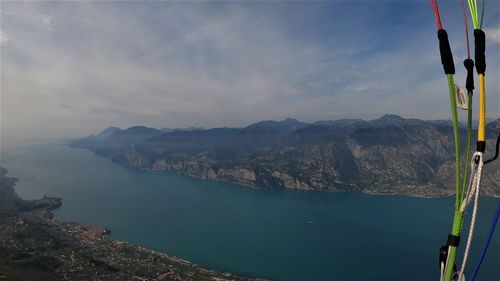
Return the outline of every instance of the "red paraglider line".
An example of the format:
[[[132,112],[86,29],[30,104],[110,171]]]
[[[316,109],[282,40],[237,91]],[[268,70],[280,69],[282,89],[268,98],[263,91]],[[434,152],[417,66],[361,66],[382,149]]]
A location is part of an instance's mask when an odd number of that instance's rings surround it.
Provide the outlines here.
[[[465,7],[464,0],[461,0],[462,7],[464,19],[465,29],[466,33],[466,37],[467,49],[468,59],[470,59],[470,52],[469,39],[469,35],[468,24],[467,15]]]
[[[438,30],[442,29],[442,25],[439,13],[439,9],[437,4],[437,0],[429,0],[430,3],[434,14],[438,29]]]

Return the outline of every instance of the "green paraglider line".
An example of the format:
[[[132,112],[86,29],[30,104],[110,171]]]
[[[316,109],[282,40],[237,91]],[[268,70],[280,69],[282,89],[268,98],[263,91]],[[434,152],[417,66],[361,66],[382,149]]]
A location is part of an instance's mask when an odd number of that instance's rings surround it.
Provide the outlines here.
[[[458,244],[459,241],[463,218],[463,214],[460,210],[463,195],[461,187],[460,152],[460,147],[459,128],[456,96],[454,79],[455,69],[452,52],[450,46],[447,33],[442,27],[438,7],[436,0],[429,0],[433,10],[438,28],[439,47],[442,65],[447,78],[449,93],[452,120],[453,124],[453,130],[455,149],[455,181],[456,191],[455,210],[451,235],[448,238],[448,249],[446,252],[447,257],[444,257],[445,269],[444,275],[445,281],[450,281],[453,274]],[[454,240],[450,242],[450,238]]]
[[[463,177],[461,193],[463,197],[464,192],[465,194],[465,189],[467,184],[468,166],[469,162],[468,160],[470,157],[470,152],[472,133],[472,103],[473,101],[472,96],[472,92],[468,92],[468,107],[467,128],[466,150],[463,173]]]
[[[442,278],[446,281],[451,281],[455,270],[455,263],[457,255],[457,249],[459,244],[464,214],[462,206],[462,202],[466,191],[467,179],[468,159],[470,156],[470,150],[472,130],[472,91],[474,88],[472,76],[472,71],[474,64],[470,58],[470,50],[468,41],[468,37],[467,19],[465,9],[464,1],[462,0],[462,7],[464,14],[464,21],[466,29],[467,49],[468,59],[463,62],[468,72],[467,77],[468,102],[467,131],[465,160],[463,174],[463,179],[461,179],[460,144],[459,128],[457,108],[456,91],[454,80],[455,69],[451,50],[446,31],[442,27],[437,0],[429,0],[435,16],[438,29],[439,48],[444,71],[447,77],[448,84],[455,149],[455,177],[456,193],[455,208],[453,220],[452,231],[448,238],[446,246],[447,250],[443,252],[445,256],[440,256],[440,261],[445,263]],[[474,30],[476,53],[476,66],[479,74],[480,82],[480,124],[478,130],[478,152],[481,148],[484,153],[484,116],[484,101],[484,71],[485,67],[484,56],[484,34],[481,30]],[[474,28],[478,29],[479,25],[477,2],[476,0],[468,0],[469,8]],[[481,12],[481,26],[484,10],[484,6]]]
[[[472,78],[473,64],[473,61],[471,60],[469,40],[469,36],[467,15],[464,0],[461,0],[462,8],[464,19],[465,31],[466,37],[467,55],[468,59],[464,61],[464,65],[468,72],[466,80],[466,87],[468,91],[468,106],[467,110],[468,114],[467,119],[467,131],[466,148],[466,152],[464,164],[462,188],[461,193],[464,194],[467,183],[468,167],[470,155],[470,150],[472,134],[472,108],[473,98],[472,100],[474,86],[473,83],[473,79],[469,80],[469,74]],[[467,61],[471,62],[469,65]],[[484,10],[484,4],[483,7]]]
[[[461,181],[460,178],[460,147],[459,130],[459,126],[458,119],[456,98],[454,78],[453,74],[447,74],[447,78],[449,91],[450,102],[451,112],[453,127],[453,131],[455,147],[455,152],[456,184],[456,191],[457,189],[456,198],[456,205],[455,203],[456,210],[460,210],[460,205],[462,198],[462,194],[460,186]]]
[[[485,0],[483,0],[482,4],[482,8],[480,22],[479,29],[482,29],[483,23],[484,14],[485,10]]]
[[[446,268],[445,277],[444,281],[451,281],[453,276],[455,260],[456,260],[457,248],[456,246],[449,246],[449,250]],[[452,234],[456,236],[460,236],[461,232],[463,217],[463,212],[458,211],[460,210],[455,210],[452,230]]]
[[[471,15],[471,17],[473,21],[473,25],[476,30],[479,26],[477,8],[477,1],[475,0],[468,0],[469,7]]]
[[[460,150],[459,127],[458,119],[456,98],[454,78],[453,74],[446,74],[447,78],[449,91],[451,112],[453,126],[453,130],[455,146],[455,166],[456,196],[455,209],[452,230],[452,235],[460,236],[463,218],[463,212],[460,211],[460,205],[463,199],[460,176]],[[457,247],[453,246],[450,246],[448,256],[445,275],[445,281],[451,281],[454,269],[454,265],[456,258]]]

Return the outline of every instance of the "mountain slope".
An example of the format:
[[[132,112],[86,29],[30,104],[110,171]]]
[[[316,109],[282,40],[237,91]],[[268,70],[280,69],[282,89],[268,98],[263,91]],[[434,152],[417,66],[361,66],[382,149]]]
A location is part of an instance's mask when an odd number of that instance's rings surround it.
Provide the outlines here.
[[[234,182],[253,187],[341,191],[359,191],[373,193],[407,194],[417,196],[448,195],[454,193],[454,149],[452,128],[440,122],[406,119],[393,115],[387,115],[371,121],[357,120],[320,121],[309,125],[290,119],[281,122],[263,121],[244,128],[218,128],[200,131],[164,133],[135,143],[119,150],[108,149],[94,150],[118,163],[134,167],[170,171],[205,179]],[[500,196],[500,169],[498,161],[485,167],[483,179],[485,183],[484,194]],[[498,120],[488,124],[490,131],[494,131],[498,127]],[[487,147],[492,148],[494,140],[490,136]],[[461,129],[461,139],[465,143],[465,131]]]

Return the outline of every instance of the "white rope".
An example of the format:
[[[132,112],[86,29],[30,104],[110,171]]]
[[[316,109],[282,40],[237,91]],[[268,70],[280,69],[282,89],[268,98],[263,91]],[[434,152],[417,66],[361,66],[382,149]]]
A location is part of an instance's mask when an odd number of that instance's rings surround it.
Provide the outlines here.
[[[474,196],[474,201],[473,212],[471,218],[471,222],[467,241],[463,259],[461,269],[459,275],[458,281],[465,281],[464,272],[469,253],[472,240],[474,233],[475,224],[477,216],[478,204],[479,200],[481,179],[482,174],[483,162],[483,153],[479,152],[475,152],[472,158],[471,173],[471,179],[469,182],[469,186],[467,190],[468,193],[461,206],[462,213],[470,203]]]
[[[470,203],[472,199],[472,197],[475,193],[474,190],[470,190],[475,188],[475,182],[477,178],[476,176],[477,172],[477,168],[478,164],[475,160],[478,152],[477,152],[472,156],[471,165],[471,169],[469,178],[469,182],[467,188],[465,192],[465,196],[460,206],[460,212],[464,212],[466,208]]]
[[[444,281],[444,274],[445,264],[446,263],[442,262],[440,264],[440,281]]]

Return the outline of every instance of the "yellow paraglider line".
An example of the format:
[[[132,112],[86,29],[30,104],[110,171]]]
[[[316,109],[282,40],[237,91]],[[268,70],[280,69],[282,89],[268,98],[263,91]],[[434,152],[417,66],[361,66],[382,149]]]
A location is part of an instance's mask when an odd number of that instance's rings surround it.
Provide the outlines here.
[[[479,114],[478,135],[478,141],[485,141],[485,118],[486,112],[485,83],[485,78],[484,74],[479,74]]]

